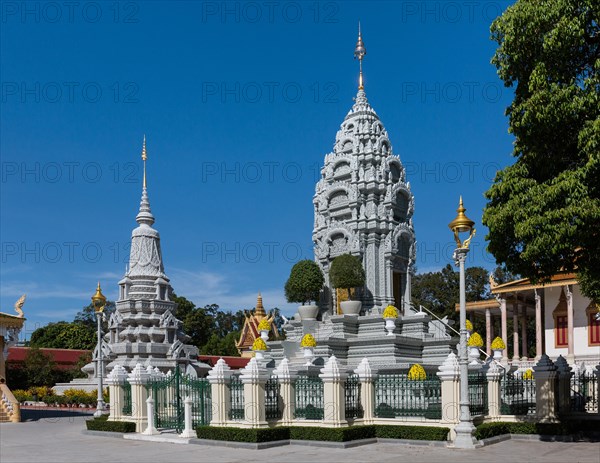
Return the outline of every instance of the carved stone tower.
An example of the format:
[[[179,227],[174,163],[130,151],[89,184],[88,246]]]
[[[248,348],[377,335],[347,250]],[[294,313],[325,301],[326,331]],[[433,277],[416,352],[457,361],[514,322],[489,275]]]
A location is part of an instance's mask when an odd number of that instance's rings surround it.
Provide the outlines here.
[[[331,262],[338,255],[348,253],[358,256],[362,259],[366,274],[366,286],[360,295],[366,313],[379,313],[387,304],[393,304],[407,313],[410,302],[411,274],[415,258],[415,238],[412,220],[414,201],[400,158],[394,154],[387,132],[375,111],[368,102],[363,86],[362,60],[366,52],[360,32],[355,53],[361,64],[359,87],[354,104],[346,116],[336,136],[333,152],[325,156],[325,161],[313,200],[315,213],[313,240],[316,260],[324,272],[328,288],[321,304],[326,305],[330,314],[335,314],[335,293],[329,286],[329,270]]]

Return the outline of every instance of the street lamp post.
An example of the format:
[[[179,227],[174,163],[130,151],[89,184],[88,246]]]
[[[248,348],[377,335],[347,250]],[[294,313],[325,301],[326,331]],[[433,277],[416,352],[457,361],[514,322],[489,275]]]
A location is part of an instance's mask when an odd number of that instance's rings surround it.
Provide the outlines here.
[[[467,335],[466,324],[465,270],[465,263],[466,257],[469,251],[469,245],[476,231],[474,227],[474,222],[465,215],[466,210],[463,205],[462,196],[460,200],[456,218],[449,224],[449,228],[453,231],[457,247],[454,252],[453,258],[459,267],[460,281],[460,331],[459,354],[460,400],[460,405],[459,422],[455,428],[456,437],[454,443],[455,448],[474,448],[477,441],[473,435],[475,430],[471,417],[469,408],[468,379]],[[460,235],[467,232],[468,236],[462,241]]]
[[[102,336],[101,323],[104,309],[106,305],[106,298],[101,291],[100,283],[99,282],[95,293],[91,298],[97,320],[97,361],[96,372],[98,381],[97,404],[96,411],[93,415],[97,417],[102,416],[105,406],[103,398],[103,368],[102,345]]]

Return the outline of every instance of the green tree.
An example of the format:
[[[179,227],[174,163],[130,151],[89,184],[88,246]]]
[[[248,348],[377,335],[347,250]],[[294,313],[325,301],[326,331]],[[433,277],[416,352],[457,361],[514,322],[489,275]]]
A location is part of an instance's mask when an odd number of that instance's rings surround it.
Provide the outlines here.
[[[55,383],[55,364],[51,357],[45,354],[38,347],[32,347],[29,350],[24,360],[23,367],[27,387],[38,386],[53,386]]]
[[[509,118],[509,132],[514,135],[514,164],[497,173],[493,186],[485,193],[488,200],[482,220],[489,229],[488,248],[499,263],[505,263],[508,270],[536,281],[544,281],[560,271],[576,271],[584,295],[600,302],[600,139],[600,3],[596,0],[519,0],[491,25],[492,39],[499,44],[492,61],[506,87],[514,87],[514,99],[506,112]]]
[[[239,332],[229,332],[226,336],[220,337],[216,334],[212,334],[206,343],[200,349],[200,353],[204,355],[214,355],[235,356],[239,356],[237,349],[235,344],[239,335]]]
[[[97,324],[97,320],[94,308],[91,303],[85,307],[79,312],[75,315],[74,322],[76,323],[80,323],[93,328],[96,329]],[[104,314],[104,318],[101,324],[103,332],[107,332],[108,328],[108,321],[110,317],[116,308],[115,303],[111,301],[107,301],[103,312]]]
[[[61,322],[50,323],[43,327],[36,329],[31,336],[29,346],[34,347],[73,349],[80,349],[84,350],[93,349],[97,341],[97,336],[95,326],[90,326],[82,323],[59,321]]]
[[[291,303],[300,303],[303,305],[311,301],[318,301],[319,297],[319,293],[324,284],[324,277],[322,272],[317,263],[311,260],[306,259],[298,262],[292,267],[289,277],[284,288],[287,301]]]
[[[348,254],[343,254],[334,258],[331,264],[329,275],[331,284],[335,288],[351,289],[364,286],[365,282],[365,272],[359,257]]]

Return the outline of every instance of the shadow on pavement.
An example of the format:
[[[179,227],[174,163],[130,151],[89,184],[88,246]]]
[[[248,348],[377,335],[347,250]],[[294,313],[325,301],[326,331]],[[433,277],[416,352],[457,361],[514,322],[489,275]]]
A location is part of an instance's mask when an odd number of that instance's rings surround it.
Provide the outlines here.
[[[52,409],[42,408],[37,409],[30,408],[26,409],[21,409],[21,420],[22,422],[43,420],[56,421],[67,418],[72,419],[77,417],[84,418],[91,418],[93,414],[93,411]]]

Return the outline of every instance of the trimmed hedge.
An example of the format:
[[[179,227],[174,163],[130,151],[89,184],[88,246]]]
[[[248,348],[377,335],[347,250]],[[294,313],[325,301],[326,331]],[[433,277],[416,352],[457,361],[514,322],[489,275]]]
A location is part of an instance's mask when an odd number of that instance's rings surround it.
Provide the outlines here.
[[[573,427],[563,423],[541,423],[519,422],[497,422],[495,423],[485,423],[476,427],[475,437],[478,439],[483,439],[505,434],[527,434],[550,435],[565,435],[573,433]]]
[[[331,441],[332,442],[344,442],[361,439],[372,438],[376,437],[375,426],[352,426],[350,427],[335,428],[317,427],[290,427],[290,439],[297,440]]]
[[[88,430],[127,433],[135,432],[136,428],[136,424],[132,422],[114,421],[108,421],[108,416],[104,414],[104,416],[86,421],[86,426]]]
[[[419,440],[442,441],[446,441],[448,438],[449,428],[445,427],[421,426],[380,425],[375,426],[376,433],[376,437],[381,438],[402,439]]]
[[[338,428],[316,427],[286,427],[251,429],[227,427],[199,426],[196,431],[198,438],[224,441],[245,442],[257,443],[289,439],[296,440],[304,440],[338,442],[342,442],[379,437],[383,438],[440,441],[446,441],[450,429],[444,427],[418,426],[369,425],[367,426],[354,426]]]
[[[207,439],[224,441],[245,442],[257,443],[290,439],[290,430],[286,427],[249,429],[244,428],[226,427],[201,426],[196,428],[197,437],[201,439]]]

